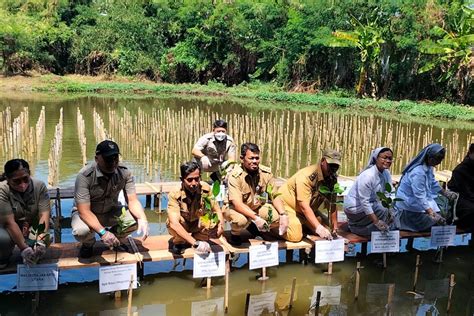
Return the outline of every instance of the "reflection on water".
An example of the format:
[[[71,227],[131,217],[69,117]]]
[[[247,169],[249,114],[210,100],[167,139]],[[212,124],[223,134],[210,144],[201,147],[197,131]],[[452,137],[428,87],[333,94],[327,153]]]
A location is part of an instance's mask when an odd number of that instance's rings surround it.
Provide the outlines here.
[[[59,184],[70,184],[83,163],[81,149],[84,148],[88,159],[93,159],[95,145],[106,135],[119,142],[126,164],[133,170],[138,182],[176,180],[179,164],[190,159],[192,146],[201,135],[210,131],[212,123],[216,118],[225,118],[229,123],[229,132],[239,144],[246,141],[256,142],[262,148],[262,163],[270,166],[277,176],[288,177],[297,170],[318,160],[323,149],[331,147],[340,150],[344,156],[340,173],[346,175],[356,175],[365,164],[372,149],[381,145],[393,148],[396,158],[391,170],[396,175],[410,159],[425,145],[432,142],[441,142],[448,150],[447,157],[438,169],[451,169],[462,160],[471,141],[473,125],[465,124],[463,129],[445,128],[370,115],[356,115],[350,112],[304,112],[300,111],[255,109],[246,107],[242,103],[176,98],[117,99],[104,97],[82,97],[74,99],[57,100],[53,98],[44,100],[0,99],[0,111],[11,107],[11,120],[20,115],[24,107],[28,106],[29,125],[33,127],[40,117],[41,107],[45,107],[46,130],[40,155],[33,165],[45,166],[61,107],[64,111],[63,153],[60,165]],[[35,168],[40,178],[46,179],[48,168]],[[0,128],[0,141],[6,139],[5,128]],[[78,114],[83,117],[84,125],[78,128]],[[3,150],[0,155],[3,160],[11,157]],[[36,159],[24,153],[29,159]],[[80,139],[85,146],[79,145]]]

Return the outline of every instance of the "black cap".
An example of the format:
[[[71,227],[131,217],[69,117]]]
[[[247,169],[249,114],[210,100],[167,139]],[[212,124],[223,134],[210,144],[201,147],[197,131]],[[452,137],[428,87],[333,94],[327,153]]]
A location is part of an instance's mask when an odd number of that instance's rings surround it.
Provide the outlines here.
[[[109,140],[105,140],[103,141],[97,145],[96,150],[96,155],[101,155],[104,157],[108,157],[113,155],[120,154],[119,148],[117,144],[113,141]]]

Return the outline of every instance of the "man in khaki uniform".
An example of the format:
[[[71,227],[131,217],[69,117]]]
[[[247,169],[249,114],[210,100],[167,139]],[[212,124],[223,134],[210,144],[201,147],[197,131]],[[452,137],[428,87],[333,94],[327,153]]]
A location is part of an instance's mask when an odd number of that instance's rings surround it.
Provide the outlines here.
[[[218,238],[222,235],[223,231],[224,220],[219,206],[214,199],[210,199],[210,212],[217,215],[218,219],[218,223],[201,218],[206,212],[205,196],[209,196],[211,192],[210,186],[206,183],[201,181],[201,171],[197,162],[186,162],[180,166],[182,184],[180,188],[174,191],[169,193],[168,214],[167,226],[169,232],[173,237],[173,242],[172,253],[181,254],[188,244],[193,246],[198,253],[208,253],[211,249],[208,240],[211,238]]]
[[[241,230],[249,226],[253,222],[259,231],[266,231],[270,230],[273,234],[282,236],[285,239],[291,241],[297,241],[301,240],[301,233],[297,234],[302,228],[295,215],[289,216],[285,211],[281,199],[277,197],[271,200],[272,197],[267,194],[267,190],[270,185],[275,188],[274,193],[276,193],[275,182],[274,177],[269,168],[260,165],[260,151],[257,145],[252,143],[246,143],[241,146],[241,165],[234,168],[229,177],[229,193],[230,209],[226,210],[225,214],[226,218],[231,224],[231,238],[230,242],[236,245],[241,243],[240,236]],[[270,209],[272,215],[270,220]]]
[[[105,140],[97,145],[96,151],[95,162],[82,168],[76,179],[75,186],[75,206],[72,213],[72,232],[74,237],[81,242],[80,256],[87,259],[93,255],[92,251],[95,240],[94,233],[98,234],[102,241],[109,247],[119,246],[127,236],[138,228],[138,232],[143,234],[142,241],[148,236],[148,223],[142,206],[136,195],[134,179],[130,171],[126,167],[119,163],[119,149],[116,143],[109,140]],[[117,217],[121,216],[123,207],[127,208],[123,222],[126,222],[128,227],[122,232],[118,231],[118,222]],[[123,189],[125,192],[128,203],[128,208],[119,202],[119,195]]]
[[[306,229],[309,229],[311,233],[315,233],[323,238],[331,239],[337,230],[337,217],[336,206],[334,203],[331,208],[331,217],[332,225],[330,232],[324,225],[329,226],[329,218],[318,209],[323,203],[329,211],[329,199],[336,199],[335,193],[329,196],[319,193],[320,186],[324,185],[331,189],[337,181],[337,171],[341,163],[341,157],[340,153],[334,150],[324,150],[323,157],[319,163],[307,167],[300,170],[290,178],[287,181],[279,190],[287,212],[296,215]]]

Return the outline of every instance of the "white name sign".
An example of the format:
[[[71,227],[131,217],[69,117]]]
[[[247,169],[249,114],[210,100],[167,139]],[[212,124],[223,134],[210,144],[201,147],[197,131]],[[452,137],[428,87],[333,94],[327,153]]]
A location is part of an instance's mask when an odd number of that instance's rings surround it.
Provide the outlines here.
[[[132,286],[133,290],[137,288],[137,268],[135,264],[124,264],[122,265],[117,265],[102,267],[99,270],[99,292],[104,293],[122,290],[129,289],[131,280],[133,279]]]
[[[395,231],[381,232],[377,231],[371,233],[371,252],[373,253],[400,252],[400,231]]]
[[[278,250],[278,242],[272,242],[274,243],[269,243],[258,245],[253,245],[249,247],[249,269],[251,270],[266,267],[276,266],[279,265]]]
[[[450,246],[454,245],[454,243],[456,232],[456,226],[433,226],[431,229],[431,246],[435,247],[444,246]]]
[[[206,255],[201,255],[195,254],[193,262],[193,278],[201,278],[210,277],[221,276],[225,275],[225,252],[212,252]]]
[[[336,286],[314,286],[313,297],[312,295],[311,302],[311,306],[315,306],[317,297],[317,291],[321,292],[320,301],[320,306],[329,305],[338,305],[340,304],[341,296],[341,291],[342,287],[343,286],[340,285]]]
[[[58,264],[39,264],[33,265],[29,268],[27,265],[19,264],[17,267],[17,291],[38,291],[57,290],[58,286]]]
[[[344,261],[344,239],[340,238],[341,239],[336,239],[331,241],[327,240],[321,240],[315,242],[315,263],[322,263]]]
[[[194,316],[199,316],[224,315],[224,297],[220,297],[222,298],[216,298],[216,299],[194,302],[192,302],[191,311],[191,315]]]
[[[275,310],[275,302],[277,294],[276,292],[270,292],[257,295],[251,295],[249,301],[248,316],[253,316],[262,315],[264,312],[269,313],[273,313]]]

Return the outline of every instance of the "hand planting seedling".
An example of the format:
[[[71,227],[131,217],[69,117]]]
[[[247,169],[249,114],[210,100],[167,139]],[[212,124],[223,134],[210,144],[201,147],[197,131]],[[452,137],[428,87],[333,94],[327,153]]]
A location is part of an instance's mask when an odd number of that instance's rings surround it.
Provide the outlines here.
[[[319,192],[327,199],[329,203],[328,210],[328,216],[329,226],[332,230],[334,228],[332,220],[332,216],[331,216],[333,208],[335,208],[335,206],[343,204],[343,202],[341,201],[337,201],[337,195],[343,193],[345,189],[345,187],[340,186],[340,184],[336,182],[331,190],[328,186],[322,185],[319,188]],[[337,237],[337,236],[334,230],[332,233],[333,237]]]

